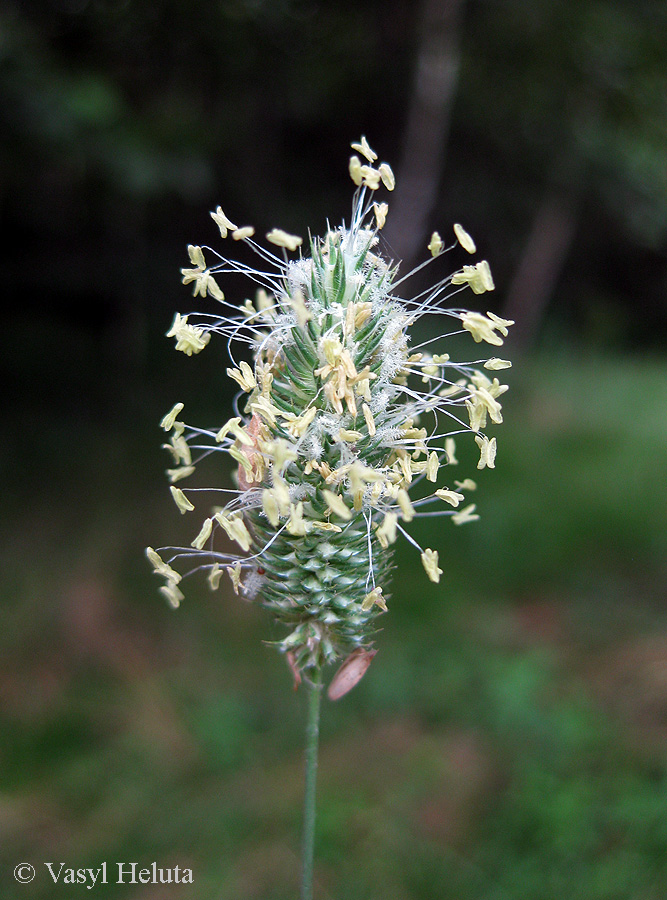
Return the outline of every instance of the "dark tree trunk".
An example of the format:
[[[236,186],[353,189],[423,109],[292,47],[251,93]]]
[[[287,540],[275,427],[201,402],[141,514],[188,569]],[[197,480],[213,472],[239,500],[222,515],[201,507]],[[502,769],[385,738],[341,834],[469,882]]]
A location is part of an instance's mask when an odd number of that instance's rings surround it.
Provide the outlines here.
[[[526,350],[534,343],[560,276],[575,235],[578,217],[576,198],[572,195],[557,193],[551,186],[545,195],[535,215],[524,250],[508,292],[503,314],[517,323],[512,330],[513,344]]]
[[[434,206],[443,169],[452,103],[458,83],[460,19],[465,0],[423,0],[420,16],[420,29],[413,89],[406,125],[402,158],[397,170],[397,187],[390,204],[390,215],[384,233],[393,254],[409,268],[420,247],[425,246],[429,218]]]

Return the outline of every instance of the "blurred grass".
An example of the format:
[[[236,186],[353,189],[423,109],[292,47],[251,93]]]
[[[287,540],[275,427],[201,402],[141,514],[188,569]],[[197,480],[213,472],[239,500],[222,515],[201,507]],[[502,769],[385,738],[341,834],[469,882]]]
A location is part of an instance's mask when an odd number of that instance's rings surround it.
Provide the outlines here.
[[[495,472],[479,472],[478,523],[457,529],[447,521],[425,520],[412,531],[418,539],[439,549],[445,574],[439,588],[426,581],[415,551],[400,546],[392,600],[377,641],[380,651],[364,681],[343,702],[324,706],[319,804],[317,882],[321,900],[509,900],[658,900],[667,879],[667,502],[667,417],[664,406],[665,362],[661,358],[588,359],[572,354],[523,361],[511,374]],[[285,662],[261,643],[278,635],[262,612],[223,591],[215,596],[194,583],[178,613],[164,608],[142,554],[144,545],[191,539],[161,480],[156,422],[174,398],[161,389],[125,395],[127,415],[83,418],[42,409],[23,415],[14,454],[3,461],[17,488],[7,501],[8,537],[1,551],[3,604],[0,634],[0,869],[7,900],[60,900],[69,890],[49,883],[44,860],[78,867],[123,861],[193,868],[195,884],[154,888],[110,884],[101,889],[108,898],[165,897],[193,900],[285,900],[297,895],[302,766],[302,696],[293,693]],[[39,873],[31,886],[14,884],[10,871],[20,861],[32,861]],[[461,443],[459,477],[472,474],[478,455]]]

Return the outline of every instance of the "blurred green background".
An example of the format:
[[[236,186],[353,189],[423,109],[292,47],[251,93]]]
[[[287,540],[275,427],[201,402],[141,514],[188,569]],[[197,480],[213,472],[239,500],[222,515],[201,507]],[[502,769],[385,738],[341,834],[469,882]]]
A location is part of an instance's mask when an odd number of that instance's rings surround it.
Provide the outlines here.
[[[95,896],[132,900],[292,900],[298,893],[303,709],[283,660],[263,644],[278,634],[259,608],[195,585],[177,613],[164,606],[142,549],[191,539],[167,492],[158,420],[179,399],[194,423],[220,424],[231,403],[223,345],[187,360],[163,337],[175,313],[197,306],[179,280],[186,244],[216,240],[208,212],[220,203],[235,222],[302,233],[349,216],[348,144],[363,133],[398,174],[387,230],[388,254],[411,261],[434,229],[462,221],[495,271],[494,311],[518,320],[503,353],[513,359],[496,471],[479,473],[478,523],[460,529],[416,524],[413,532],[440,551],[443,581],[431,586],[411,548],[400,547],[392,601],[369,673],[355,691],[323,712],[317,844],[317,897],[328,900],[664,900],[667,887],[667,424],[665,338],[667,334],[667,5],[639,0],[420,0],[152,0],[6,0],[0,11],[0,99],[3,245],[7,327],[0,365],[5,394],[0,457],[4,479],[0,646],[0,881],[7,900],[71,900],[86,888],[52,884],[43,862],[83,867],[123,861],[193,868],[194,885],[97,885]],[[11,873],[19,861],[37,866],[35,882],[17,885]],[[223,285],[228,298],[242,303],[248,286],[232,279]],[[461,449],[460,476],[473,474],[477,454]]]

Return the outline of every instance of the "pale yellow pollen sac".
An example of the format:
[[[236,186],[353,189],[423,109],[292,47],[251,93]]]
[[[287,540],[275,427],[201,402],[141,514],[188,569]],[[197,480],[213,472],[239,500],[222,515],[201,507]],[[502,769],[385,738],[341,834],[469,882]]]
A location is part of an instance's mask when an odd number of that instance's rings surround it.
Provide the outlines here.
[[[435,583],[439,583],[443,570],[438,567],[438,552],[427,548],[421,555],[421,560],[426,573],[431,581]]]
[[[349,174],[354,183],[357,187],[361,186],[363,180],[362,167],[358,156],[354,155],[350,157],[349,164]]]
[[[443,251],[444,247],[444,243],[441,237],[437,231],[434,231],[431,236],[430,241],[427,247],[433,258],[439,256]]]
[[[494,324],[494,327],[504,336],[508,336],[508,328],[514,324],[514,320],[510,320],[502,318],[487,310],[487,315]]]
[[[326,461],[320,461],[318,468],[320,473],[323,478],[328,481],[339,479],[340,481],[342,467],[338,469],[334,472]]]
[[[383,202],[384,203],[373,203],[373,208],[378,230],[381,230],[385,225],[389,207],[387,203]]]
[[[368,430],[369,434],[371,437],[376,435],[376,427],[373,415],[370,408],[366,402],[362,402],[362,412],[364,416]]]
[[[276,424],[276,418],[279,414],[279,411],[266,397],[260,396],[250,404],[252,411],[264,420],[269,426],[274,427]]]
[[[292,536],[305,536],[311,528],[310,523],[306,522],[303,517],[303,502],[299,501],[296,505],[290,503],[290,516],[286,524],[286,529]]]
[[[227,434],[231,432],[233,433],[240,425],[241,417],[235,417],[229,419],[221,428],[216,435],[215,440],[219,443],[223,441]]]
[[[224,295],[209,270],[205,267],[205,263],[202,248],[198,246],[188,245],[188,253],[191,261],[196,268],[181,268],[182,282],[185,285],[193,281],[195,282],[194,296],[200,295],[205,298],[209,292],[216,300],[224,300]]]
[[[376,587],[363,598],[361,606],[362,611],[366,612],[372,609],[375,604],[384,612],[387,612],[387,607],[386,602],[382,594],[382,587]]]
[[[295,251],[303,242],[303,238],[299,236],[291,234],[281,229],[274,228],[266,235],[266,239],[271,243],[277,246],[286,248],[291,251]]]
[[[213,591],[218,590],[223,571],[219,564],[215,563],[212,567],[207,578],[209,585],[210,589]]]
[[[397,502],[401,510],[403,520],[407,523],[413,520],[415,513],[414,507],[413,507],[406,489],[399,489],[397,497]]]
[[[201,247],[196,245],[188,245],[187,249],[190,260],[193,265],[199,269],[205,269],[206,265],[204,255]]]
[[[228,231],[235,231],[238,227],[233,223],[232,223],[224,213],[221,207],[219,205],[215,212],[209,213],[218,226],[222,238],[226,238]]]
[[[163,449],[167,449],[176,463],[182,463],[188,467],[192,462],[190,449],[188,443],[182,435],[174,433],[170,439],[170,443],[161,445]]]
[[[275,312],[275,298],[269,294],[264,288],[258,288],[255,299],[256,308],[263,316],[264,320],[270,320],[274,318]]]
[[[465,499],[463,494],[446,488],[442,489],[435,490],[435,496],[457,508],[460,502]]]
[[[185,514],[186,512],[194,510],[195,507],[185,495],[181,489],[171,486],[170,489],[172,496],[181,514]]]
[[[432,377],[438,376],[439,372],[439,366],[431,362],[425,364],[421,366],[422,372],[422,379],[421,379],[423,383],[428,383]]]
[[[371,190],[376,190],[379,188],[381,181],[381,172],[369,165],[361,165],[361,172],[363,183]]]
[[[324,393],[327,399],[336,412],[341,416],[344,412],[340,397],[338,397],[335,384],[330,379],[323,386]]]
[[[287,465],[298,458],[298,454],[288,442],[280,437],[275,440],[270,442],[264,442],[260,445],[260,449],[264,452],[273,463],[274,477],[274,483],[275,485],[277,475],[283,472]]]
[[[379,167],[379,171],[382,182],[388,191],[393,191],[395,187],[395,177],[390,165],[386,163],[382,163]]]
[[[175,584],[170,583],[167,585],[161,586],[159,590],[166,598],[170,605],[175,609],[179,607],[181,602],[184,598],[183,594]]]
[[[236,381],[245,392],[251,393],[256,387],[256,380],[252,369],[247,362],[243,361],[240,364],[240,369],[233,368],[227,368],[226,372],[229,377]]]
[[[377,504],[379,500],[385,491],[384,482],[379,481],[372,485],[370,495],[370,499],[371,505]]]
[[[299,327],[303,328],[310,319],[312,319],[312,313],[306,304],[304,294],[300,291],[296,291],[288,301],[295,314]]]
[[[352,381],[359,376],[358,374],[351,355],[347,348],[342,348],[340,355],[340,359],[338,364],[344,376]]]
[[[200,531],[196,538],[191,542],[191,546],[198,550],[202,550],[212,533],[213,520],[210,518],[206,518],[203,523]]]
[[[355,325],[358,330],[372,315],[372,304],[367,301],[355,303]]]
[[[314,529],[316,529],[328,532],[341,533],[343,529],[341,527],[330,522],[313,521],[311,524]]]
[[[167,469],[167,475],[171,484],[173,484],[193,474],[195,470],[195,466],[192,465],[188,466],[184,466],[174,469]]]
[[[457,239],[462,248],[470,254],[474,254],[476,251],[476,246],[474,241],[465,229],[458,223],[453,226],[454,233]]]
[[[210,340],[210,334],[202,329],[188,324],[188,316],[181,316],[177,313],[171,328],[166,334],[167,337],[176,337],[176,350],[183,352],[188,356],[201,352]]]
[[[411,461],[407,455],[401,455],[393,467],[394,468],[398,467],[398,468],[402,474],[404,480],[408,485],[412,483],[413,477],[412,479],[413,473]]]
[[[461,315],[461,319],[463,328],[469,331],[476,343],[483,341],[495,346],[502,346],[503,342],[503,338],[494,331],[495,326],[493,322],[481,314],[474,312],[468,312]]]
[[[264,512],[268,520],[273,527],[278,527],[280,514],[278,503],[273,491],[269,489],[264,489],[262,493],[262,504]]]
[[[269,366],[259,362],[256,365],[256,375],[259,380],[261,392],[262,395],[269,399],[274,376]]]
[[[236,241],[245,240],[255,235],[255,230],[253,226],[244,226],[234,230],[232,234],[232,239]]]
[[[461,378],[456,382],[438,391],[438,396],[444,398],[454,396],[462,392],[467,383],[465,378]]]
[[[456,481],[454,482],[459,491],[475,491],[477,488],[477,484],[473,479],[467,478],[462,481]]]
[[[230,566],[226,567],[226,571],[232,582],[233,588],[236,595],[239,595],[240,580],[242,568],[240,562],[236,562],[234,566]]]
[[[161,420],[160,425],[161,428],[168,432],[173,428],[175,421],[178,415],[184,407],[184,403],[176,403],[167,415]]]
[[[449,437],[445,439],[445,452],[447,459],[447,465],[458,465],[458,461],[456,457],[456,443],[453,437]]]
[[[337,365],[343,348],[339,337],[336,333],[321,338],[319,342],[319,348],[323,355],[329,367],[332,369]],[[325,377],[324,368],[316,370],[316,374],[320,373]]]
[[[324,488],[323,493],[324,497],[332,513],[346,521],[349,521],[352,517],[352,512],[346,505],[340,496]]]
[[[339,440],[348,443],[355,443],[363,438],[363,434],[359,431],[340,428],[338,434]]]
[[[258,311],[253,304],[251,300],[248,297],[244,302],[239,308],[242,314],[246,317],[249,322],[258,315]]]
[[[364,401],[371,401],[372,397],[370,389],[370,378],[366,377],[360,377],[354,386],[355,391]]]
[[[450,355],[446,353],[442,354],[433,354],[433,362],[439,365],[446,364],[450,359]]]
[[[395,543],[397,538],[397,526],[398,518],[397,514],[391,512],[387,512],[382,523],[376,530],[375,534],[379,542],[383,549],[387,549],[389,545]]]
[[[250,549],[251,541],[251,537],[243,521],[238,517],[227,517],[223,512],[219,512],[214,515],[215,521],[220,525],[227,534],[229,538],[237,542],[246,553]]]
[[[465,403],[469,416],[471,430],[477,432],[486,425],[486,407],[475,397],[472,399],[466,399]]]
[[[426,469],[426,479],[434,483],[437,481],[437,475],[440,465],[438,455],[434,450],[429,454]]]
[[[315,418],[317,414],[317,407],[309,407],[302,415],[295,417],[287,426],[289,432],[296,438],[302,437],[306,432],[308,428]]]
[[[351,143],[350,145],[352,149],[360,153],[371,163],[378,159],[377,155],[370,147],[365,136],[362,136],[360,143]]]
[[[287,484],[279,475],[274,472],[273,477],[273,495],[275,498],[281,515],[289,515],[291,508],[289,490]]]
[[[491,370],[499,370],[503,369],[510,368],[512,365],[511,361],[493,357],[487,360],[484,364],[484,368]]]
[[[476,435],[475,440],[480,450],[480,459],[477,465],[477,469],[491,468],[495,468],[495,461],[497,449],[497,442],[495,437],[488,439],[486,435]]]
[[[474,396],[477,402],[483,405],[486,409],[492,421],[497,424],[501,424],[503,420],[501,409],[501,404],[496,400],[494,395],[485,387],[480,387],[476,389]],[[501,387],[495,379],[496,385],[490,387],[494,390]]]
[[[147,557],[153,566],[155,573],[167,578],[167,580],[175,584],[180,583],[182,576],[174,570],[170,565],[163,561],[159,554],[152,547],[147,547],[145,552]]]
[[[464,265],[462,271],[455,273],[452,277],[451,281],[452,285],[468,284],[475,294],[479,294],[489,291],[494,290],[495,287],[488,261],[484,260],[473,266]]]
[[[458,526],[471,522],[479,520],[480,516],[474,512],[476,508],[476,504],[471,504],[450,517],[453,523]]]

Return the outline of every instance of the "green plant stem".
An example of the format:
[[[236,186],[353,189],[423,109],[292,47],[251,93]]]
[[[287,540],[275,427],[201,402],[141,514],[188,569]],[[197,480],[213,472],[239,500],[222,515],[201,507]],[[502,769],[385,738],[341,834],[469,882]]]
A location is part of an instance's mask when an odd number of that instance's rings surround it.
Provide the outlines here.
[[[302,887],[301,900],[313,900],[313,877],[316,809],[316,783],[318,756],[319,725],[322,689],[321,680],[321,671],[318,667],[313,674],[312,682],[306,681],[306,689],[308,693],[308,713],[306,727],[306,737],[305,760],[306,764],[302,856]]]

